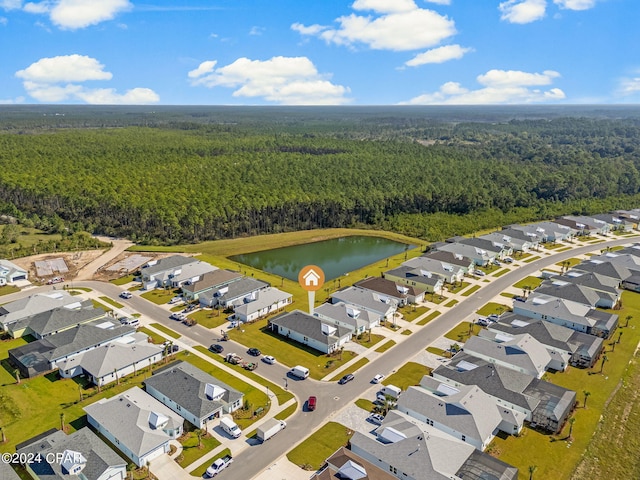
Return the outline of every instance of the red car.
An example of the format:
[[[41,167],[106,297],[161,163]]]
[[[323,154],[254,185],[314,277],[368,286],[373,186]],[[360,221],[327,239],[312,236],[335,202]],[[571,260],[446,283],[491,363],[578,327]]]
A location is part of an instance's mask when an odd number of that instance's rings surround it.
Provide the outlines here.
[[[310,412],[311,411],[315,410],[316,406],[316,402],[317,400],[315,396],[310,396],[307,402],[307,408]]]

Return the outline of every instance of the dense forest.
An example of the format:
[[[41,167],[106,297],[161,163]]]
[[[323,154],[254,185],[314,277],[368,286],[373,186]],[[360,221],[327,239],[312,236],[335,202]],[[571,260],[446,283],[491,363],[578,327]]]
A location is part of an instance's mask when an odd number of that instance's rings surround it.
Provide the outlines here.
[[[0,112],[0,213],[17,219],[22,223],[58,233],[84,231],[121,235],[145,243],[174,243],[326,227],[357,227],[385,228],[431,241],[514,222],[548,218],[565,213],[594,213],[618,207],[640,207],[640,110],[625,108],[567,110],[519,107],[514,109],[317,108],[209,108],[167,107],[158,111],[87,107],[14,107]]]

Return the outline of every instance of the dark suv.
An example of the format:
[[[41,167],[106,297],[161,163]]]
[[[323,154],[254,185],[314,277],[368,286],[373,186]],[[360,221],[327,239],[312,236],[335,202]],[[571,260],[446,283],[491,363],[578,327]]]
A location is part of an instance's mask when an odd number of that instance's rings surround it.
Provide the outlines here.
[[[216,353],[222,353],[224,350],[223,346],[222,346],[218,344],[211,344],[209,348],[210,351]]]
[[[255,348],[250,348],[247,352],[249,355],[254,356],[259,356],[261,355],[261,351],[259,349]]]

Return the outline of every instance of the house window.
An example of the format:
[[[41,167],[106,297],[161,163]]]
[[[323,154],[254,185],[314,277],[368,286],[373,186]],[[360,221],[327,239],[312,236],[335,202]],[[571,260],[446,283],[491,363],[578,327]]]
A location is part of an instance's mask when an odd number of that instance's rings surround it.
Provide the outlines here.
[[[466,442],[466,436],[464,435],[462,435],[461,438],[463,442]]]
[[[391,472],[395,474],[397,473],[397,468],[390,465],[389,469],[390,471]]]
[[[176,408],[178,411],[181,411],[181,406],[179,405],[177,405]]]
[[[308,342],[308,338],[305,336],[304,335],[303,340],[304,342]]]

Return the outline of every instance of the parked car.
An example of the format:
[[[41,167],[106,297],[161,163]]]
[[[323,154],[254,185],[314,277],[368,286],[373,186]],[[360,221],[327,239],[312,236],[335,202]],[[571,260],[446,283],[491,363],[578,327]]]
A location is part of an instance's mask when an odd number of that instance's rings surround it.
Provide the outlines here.
[[[487,318],[481,317],[476,321],[477,324],[483,326],[487,326],[491,323]]]
[[[261,355],[261,351],[259,349],[255,348],[249,348],[247,352],[249,355],[254,356],[259,356]]]
[[[183,301],[183,298],[179,296],[175,296],[177,297],[173,297],[169,302],[169,304],[175,304]]]
[[[262,359],[265,363],[270,364],[274,364],[276,363],[276,359],[273,356],[267,355],[262,358]]]
[[[501,264],[500,260],[496,259],[494,259],[492,263],[497,266],[500,266]]]
[[[494,322],[498,322],[500,317],[496,314],[492,314],[487,317],[489,321]]]
[[[514,262],[513,258],[509,257],[505,257],[502,261],[509,264]]]
[[[373,413],[368,416],[367,420],[377,425],[381,425],[384,420],[384,416],[380,415],[382,414]]]
[[[372,382],[373,383],[377,384],[380,383],[385,377],[385,376],[381,374],[377,374],[373,377]]]
[[[526,298],[522,296],[515,296],[512,298],[516,301],[522,302],[526,302]]]
[[[178,312],[175,312],[171,314],[169,318],[174,320],[183,321],[186,317],[187,316],[182,313]]]
[[[317,400],[316,396],[310,396],[307,402],[307,407],[308,411],[314,411],[316,407]]]
[[[340,379],[338,383],[341,384],[345,384],[351,381],[355,378],[353,374],[346,374]]]
[[[122,291],[119,296],[124,299],[128,299],[132,298],[132,296],[131,292],[127,291]]]
[[[216,353],[221,353],[224,351],[224,347],[218,344],[213,344],[209,346],[209,351]]]
[[[54,277],[47,282],[48,285],[64,282],[64,278],[62,277]]]
[[[171,352],[174,353],[178,352],[179,350],[179,346],[176,344],[172,344],[171,348]]]
[[[474,269],[474,275],[479,276],[485,276],[485,272],[481,271],[483,270],[476,269],[475,271]]]

